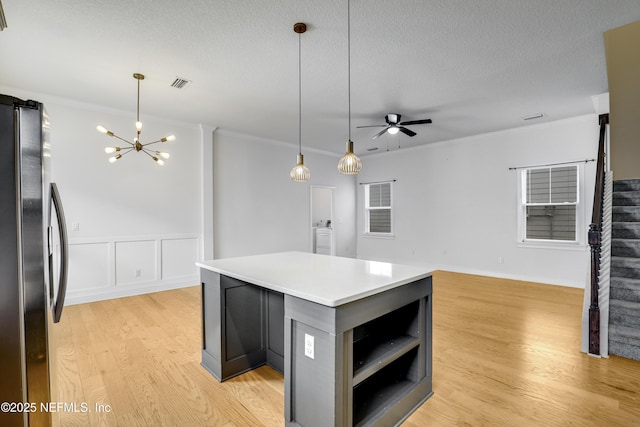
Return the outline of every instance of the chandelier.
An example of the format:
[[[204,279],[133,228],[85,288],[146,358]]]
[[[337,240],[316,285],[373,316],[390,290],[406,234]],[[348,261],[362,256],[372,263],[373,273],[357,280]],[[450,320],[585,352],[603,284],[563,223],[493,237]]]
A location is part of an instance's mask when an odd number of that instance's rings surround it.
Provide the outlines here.
[[[99,132],[118,139],[129,145],[122,148],[118,146],[105,148],[105,153],[110,154],[116,154],[109,158],[109,162],[113,163],[132,151],[143,152],[160,165],[164,164],[163,159],[167,159],[170,157],[168,153],[159,151],[155,151],[146,147],[153,144],[169,141],[174,141],[175,137],[173,134],[155,141],[144,144],[140,142],[140,136],[142,128],[142,124],[140,121],[140,81],[145,78],[143,74],[134,73],[133,76],[137,81],[137,113],[135,126],[136,128],[136,137],[131,142],[119,136],[108,130],[103,125],[98,125],[96,128]]]

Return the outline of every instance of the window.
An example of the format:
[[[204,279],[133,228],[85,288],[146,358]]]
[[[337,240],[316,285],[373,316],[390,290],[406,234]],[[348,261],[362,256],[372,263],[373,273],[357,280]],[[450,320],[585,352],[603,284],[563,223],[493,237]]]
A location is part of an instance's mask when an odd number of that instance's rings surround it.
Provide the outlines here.
[[[375,183],[365,184],[365,233],[369,234],[386,235],[392,235],[392,182]]]
[[[579,195],[578,186],[578,165],[571,166],[536,168],[524,169],[522,173],[521,222],[521,235],[522,241],[545,241],[578,242],[577,227],[580,222],[578,218]]]

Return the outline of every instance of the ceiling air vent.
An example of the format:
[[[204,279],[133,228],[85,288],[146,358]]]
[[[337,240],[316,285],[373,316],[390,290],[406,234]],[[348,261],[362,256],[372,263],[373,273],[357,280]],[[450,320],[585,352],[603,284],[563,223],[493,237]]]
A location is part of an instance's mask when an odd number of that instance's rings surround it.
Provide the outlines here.
[[[191,82],[191,80],[185,79],[180,77],[176,77],[176,79],[172,82],[171,86],[178,89],[182,89],[189,85]]]

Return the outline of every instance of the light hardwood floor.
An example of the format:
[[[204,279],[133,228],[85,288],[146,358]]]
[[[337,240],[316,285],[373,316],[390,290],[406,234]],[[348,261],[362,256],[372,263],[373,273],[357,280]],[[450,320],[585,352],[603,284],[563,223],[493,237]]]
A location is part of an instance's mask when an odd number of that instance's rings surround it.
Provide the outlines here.
[[[442,272],[434,274],[433,353],[433,396],[404,422],[407,427],[440,426],[640,426],[640,362],[612,356],[608,359],[595,359],[580,352],[580,328],[583,291],[577,289]],[[283,426],[283,377],[268,367],[262,367],[221,384],[200,366],[201,326],[200,286],[183,289],[67,307],[56,331],[60,401],[87,404],[91,412],[60,412],[61,426]],[[96,412],[97,405],[109,405],[110,412]]]

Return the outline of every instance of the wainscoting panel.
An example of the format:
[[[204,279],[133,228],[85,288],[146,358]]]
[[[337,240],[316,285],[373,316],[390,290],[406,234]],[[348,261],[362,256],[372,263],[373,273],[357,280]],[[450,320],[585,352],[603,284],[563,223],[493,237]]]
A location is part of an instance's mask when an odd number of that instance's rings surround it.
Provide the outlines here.
[[[161,275],[162,279],[171,279],[194,276],[198,274],[197,267],[194,265],[198,258],[198,238],[177,238],[175,239],[163,239],[161,242]]]
[[[68,282],[68,294],[86,292],[111,287],[111,274],[109,258],[109,243],[105,242],[95,242],[91,243],[69,244],[69,251]]]
[[[157,268],[156,261],[157,257],[156,244],[156,240],[143,240],[139,241],[124,241],[115,242],[116,286],[144,283],[157,280],[156,270]]]
[[[161,235],[159,236],[122,236],[106,238],[83,238],[71,239],[69,243],[69,268],[67,294],[65,305],[69,305],[141,294],[197,285],[199,282],[198,271],[194,264],[199,258],[199,235]]]

